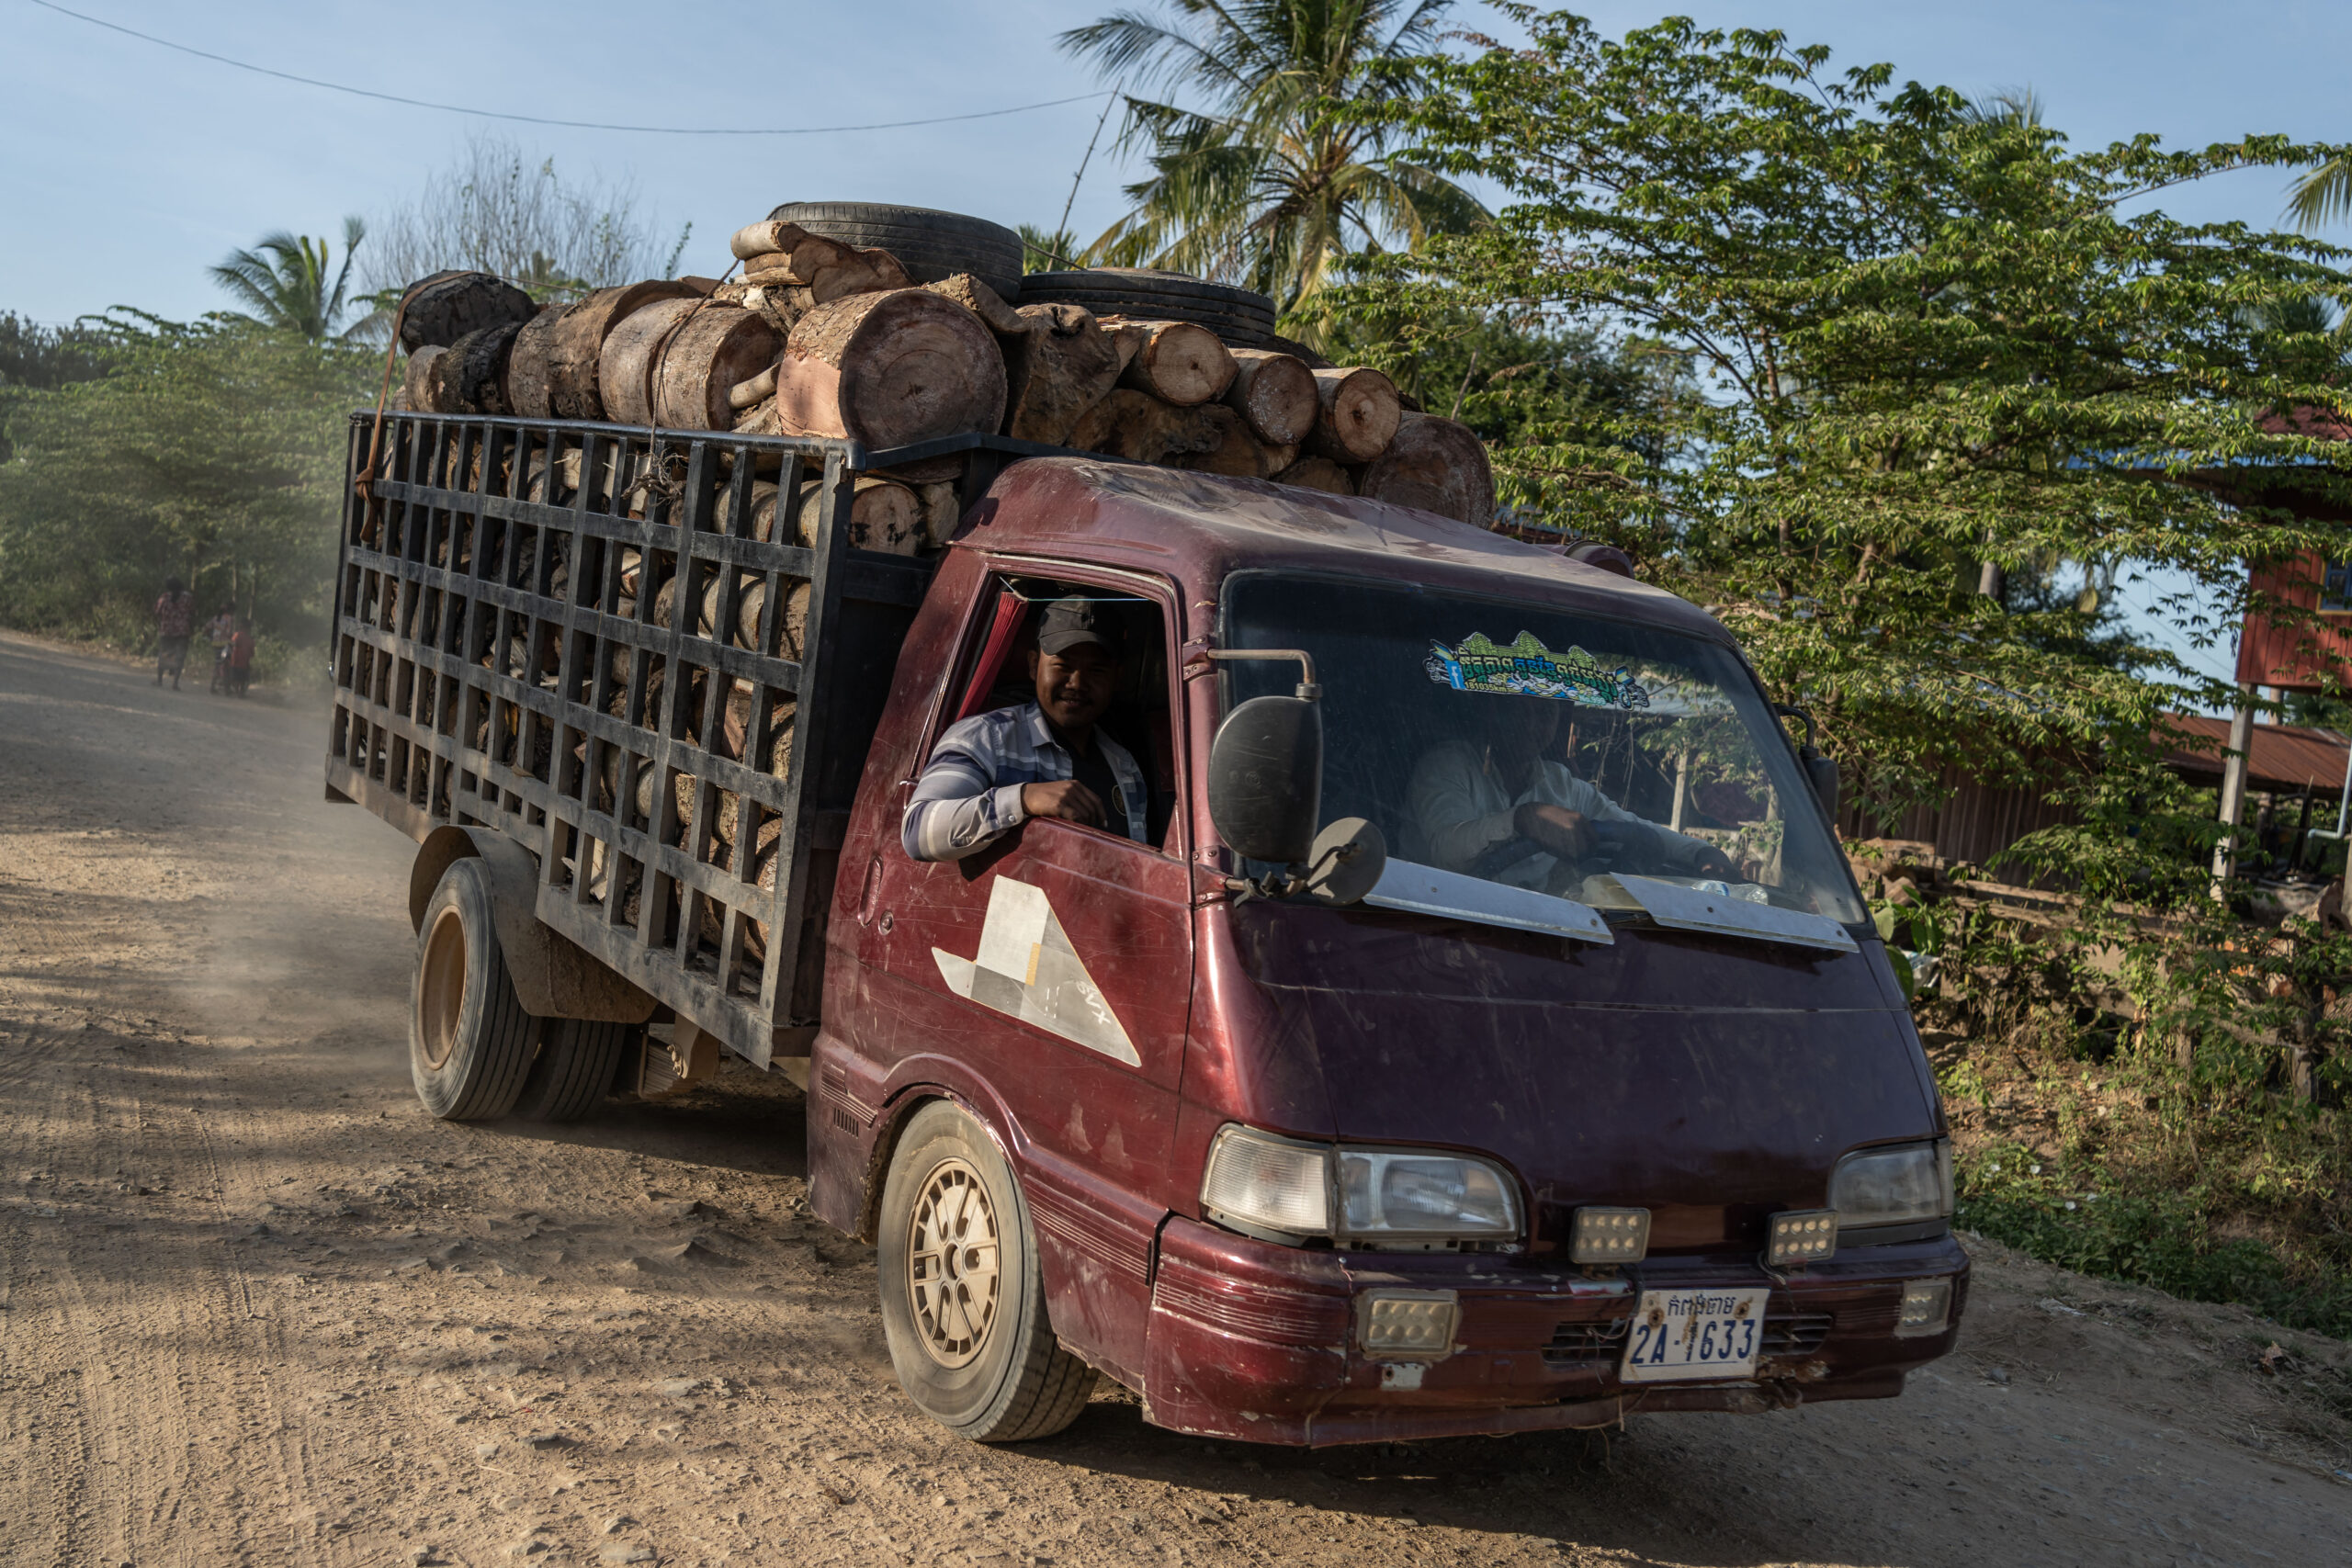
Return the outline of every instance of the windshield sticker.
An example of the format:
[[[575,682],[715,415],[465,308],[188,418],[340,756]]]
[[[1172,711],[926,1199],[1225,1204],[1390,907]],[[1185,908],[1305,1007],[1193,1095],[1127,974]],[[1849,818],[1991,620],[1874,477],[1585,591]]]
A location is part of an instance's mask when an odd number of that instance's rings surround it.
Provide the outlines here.
[[[1641,709],[1650,705],[1648,694],[1623,665],[1608,670],[1579,647],[1555,653],[1544,646],[1532,634],[1522,630],[1510,646],[1498,645],[1480,633],[1473,633],[1453,649],[1433,640],[1424,666],[1432,681],[1459,691],[1548,698],[1593,706]]]

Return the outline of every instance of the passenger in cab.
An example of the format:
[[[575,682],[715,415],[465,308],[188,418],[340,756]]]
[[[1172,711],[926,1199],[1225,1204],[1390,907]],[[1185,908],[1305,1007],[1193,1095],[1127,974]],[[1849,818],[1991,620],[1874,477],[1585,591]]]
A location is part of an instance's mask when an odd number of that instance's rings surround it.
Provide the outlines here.
[[[902,845],[912,859],[930,862],[957,860],[976,852],[1033,817],[1057,817],[1148,843],[1153,826],[1149,789],[1135,757],[1098,727],[1118,693],[1122,649],[1095,601],[1072,596],[1054,602],[1042,618],[1035,650],[1028,655],[1035,700],[961,720],[944,733],[918,782],[902,820]]]
[[[1574,897],[1583,876],[1600,869],[1734,881],[1740,875],[1721,851],[1701,840],[1657,826],[1627,810],[1551,756],[1563,705],[1555,699],[1475,695],[1465,701],[1474,716],[1470,733],[1442,743],[1422,755],[1409,782],[1407,856],[1439,868],[1540,891]]]

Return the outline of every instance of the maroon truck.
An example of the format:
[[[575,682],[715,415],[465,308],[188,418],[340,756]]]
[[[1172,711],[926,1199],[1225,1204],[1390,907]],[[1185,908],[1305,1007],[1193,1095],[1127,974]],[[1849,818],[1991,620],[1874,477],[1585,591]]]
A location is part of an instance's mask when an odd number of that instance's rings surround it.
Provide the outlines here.
[[[407,414],[354,430],[355,493],[344,530],[329,785],[421,840],[411,899],[421,935],[411,1055],[422,1099],[439,1116],[581,1115],[614,1088],[658,1089],[721,1046],[806,1089],[812,1209],[878,1247],[882,1313],[901,1383],[944,1426],[986,1441],[1045,1436],[1076,1417],[1099,1371],[1136,1391],[1159,1426],[1254,1441],[1311,1445],[1601,1425],[1635,1411],[1740,1410],[1898,1393],[1906,1372],[1951,1349],[1965,1295],[1943,1118],[1904,997],[1827,826],[1836,769],[1791,739],[1725,628],[1684,601],[1561,554],[1379,502],[967,438],[884,454],[826,442]],[[907,812],[945,732],[1033,701],[1046,609],[1079,600],[1120,651],[1102,734],[1130,760],[1150,804],[1126,833],[1040,815],[944,859],[910,855]],[[875,469],[962,476],[960,522],[929,558],[853,548],[852,482]]]

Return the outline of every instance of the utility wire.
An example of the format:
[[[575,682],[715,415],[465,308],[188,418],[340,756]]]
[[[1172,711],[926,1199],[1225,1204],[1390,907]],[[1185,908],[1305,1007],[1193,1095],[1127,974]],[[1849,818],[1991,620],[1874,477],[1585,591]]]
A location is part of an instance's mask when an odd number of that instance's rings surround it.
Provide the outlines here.
[[[1011,107],[926,118],[862,125],[795,128],[684,128],[592,122],[540,117],[422,100],[287,73],[204,51],[96,17],[45,0],[28,0],[37,6],[175,51],[265,76],[398,105],[489,118],[553,127],[684,136],[805,136],[918,127],[1000,117],[1085,101],[1103,95],[1093,93]]]

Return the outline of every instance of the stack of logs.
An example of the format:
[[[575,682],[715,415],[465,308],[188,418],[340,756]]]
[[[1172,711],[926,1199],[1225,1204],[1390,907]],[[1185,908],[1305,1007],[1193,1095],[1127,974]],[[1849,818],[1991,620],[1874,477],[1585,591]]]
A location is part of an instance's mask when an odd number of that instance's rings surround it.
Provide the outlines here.
[[[742,229],[730,243],[742,276],[725,284],[690,277],[601,289],[571,305],[540,309],[514,287],[482,273],[440,273],[411,288],[402,309],[406,404],[419,410],[854,439],[878,452],[976,430],[1153,464],[1389,501],[1483,526],[1494,515],[1493,480],[1483,446],[1466,426],[1412,409],[1379,370],[1328,366],[1306,353],[1228,344],[1197,323],[1095,315],[1072,302],[1012,305],[968,273],[919,287],[888,251],[853,247],[775,219]],[[944,541],[959,458],[903,467],[861,482],[857,509],[861,547],[909,553]]]
[[[1074,303],[1011,304],[968,273],[918,287],[894,257],[768,220],[733,236],[740,280],[685,278],[598,289],[571,305],[539,308],[515,287],[485,273],[441,272],[413,286],[402,301],[399,338],[409,355],[401,400],[427,412],[855,439],[876,452],[978,430],[1151,464],[1393,502],[1484,526],[1495,512],[1491,474],[1482,445],[1465,426],[1411,409],[1381,371],[1318,363],[1308,353],[1228,344],[1197,323],[1097,315]],[[957,521],[954,457],[856,479],[850,541],[854,547],[910,555],[944,544]],[[585,474],[580,446],[561,441],[527,457],[526,497],[558,502],[589,483],[604,504],[640,515],[645,499],[682,476],[649,466],[678,459],[607,448],[600,473]],[[716,735],[699,735],[706,675],[693,671],[681,707],[695,744],[786,776],[796,713],[787,695],[754,724],[755,688],[733,682]],[[675,777],[676,842],[719,862],[749,826],[759,886],[775,886],[778,822],[741,823],[739,797],[718,790],[709,832],[694,830],[698,784],[683,772]],[[647,831],[657,818],[653,766],[605,747],[592,784],[599,809],[629,816]],[[818,484],[781,496],[777,475],[752,484],[750,534],[767,540],[783,525],[799,544],[817,544]],[[678,615],[673,558],[621,550],[618,613],[631,617],[649,585],[653,623],[667,627]],[[714,578],[693,609],[699,633],[753,646],[766,590],[761,576],[740,575],[732,626],[726,626],[721,579]],[[481,661],[551,686],[560,649],[515,638]],[[513,710],[496,750],[506,765],[546,778],[552,760],[547,735],[525,743]],[[800,658],[808,589],[794,582],[778,618],[781,658]],[[619,643],[609,648],[614,712],[625,705],[636,654]],[[660,702],[665,671],[651,654],[643,686],[649,711]],[[768,933],[756,920],[746,929],[746,959],[760,963]],[[628,870],[624,918],[639,920],[639,873]],[[703,940],[717,943],[718,911],[705,904]],[[606,874],[601,842],[590,875]],[[474,744],[492,748],[486,719]]]

